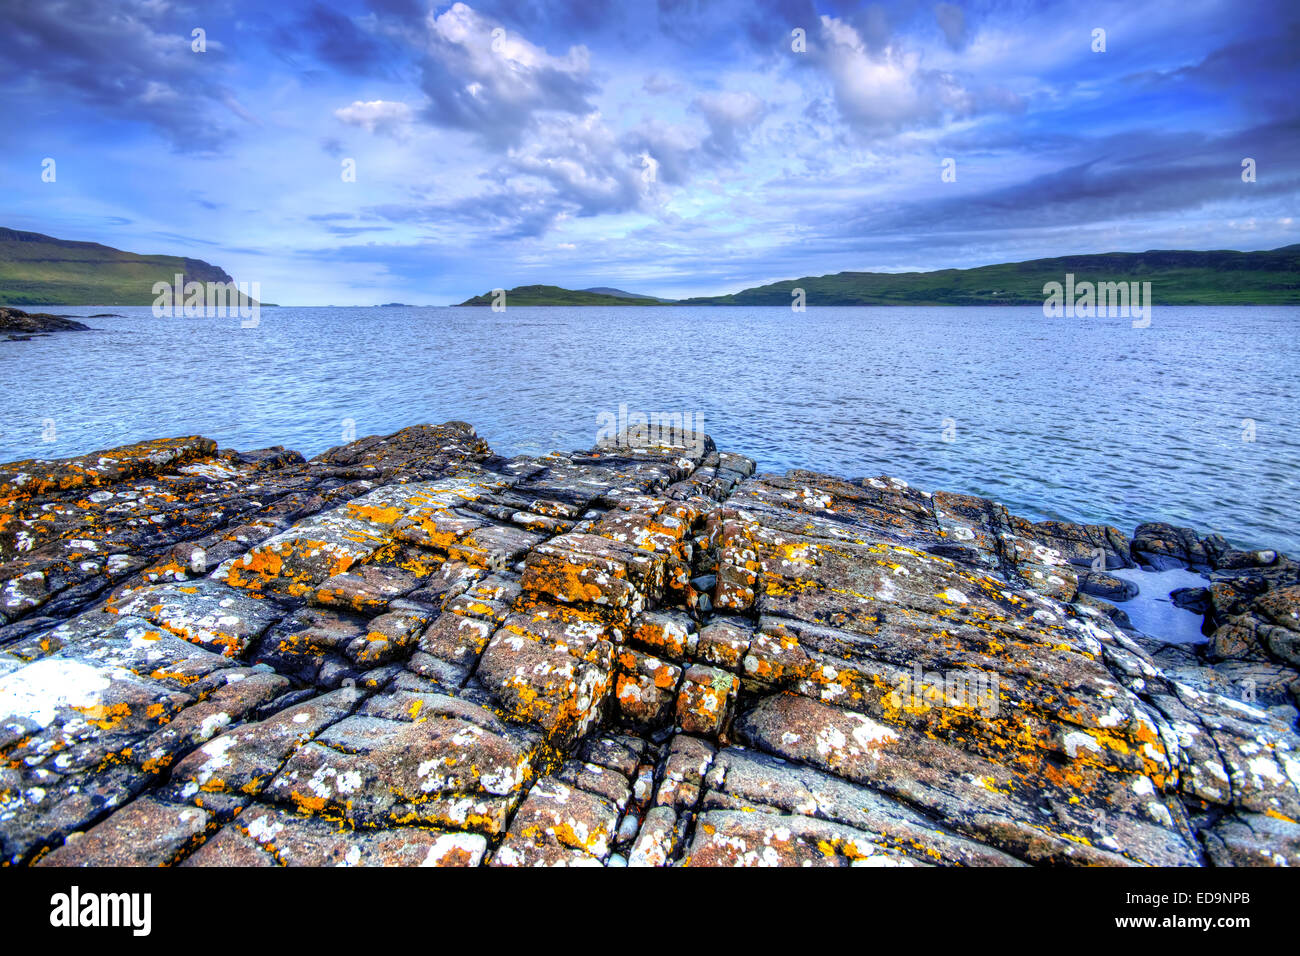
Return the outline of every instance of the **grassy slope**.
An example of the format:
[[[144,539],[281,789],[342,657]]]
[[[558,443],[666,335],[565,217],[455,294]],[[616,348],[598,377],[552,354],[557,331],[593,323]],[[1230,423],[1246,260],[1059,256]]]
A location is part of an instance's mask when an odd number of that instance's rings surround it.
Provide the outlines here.
[[[506,290],[506,306],[566,306],[585,305],[644,306],[655,304],[644,300],[626,298],[605,294],[587,292],[546,285],[528,285]],[[490,292],[461,302],[460,306],[490,306],[494,300]]]
[[[723,296],[682,300],[687,305],[791,305],[793,288],[804,288],[808,305],[1042,305],[1044,284],[1053,281],[1064,283],[1066,273],[1073,273],[1076,281],[1151,281],[1153,302],[1164,304],[1300,304],[1300,244],[1264,252],[1209,251],[1157,251],[1073,256],[988,266],[971,269],[899,274],[849,272],[783,281]]]
[[[632,293],[610,287],[593,287],[580,291],[603,294],[613,295],[617,297],[640,300],[649,303],[669,303],[675,301],[670,299],[647,295]]]
[[[1066,272],[1074,272],[1077,281],[1151,281],[1153,301],[1160,304],[1300,304],[1300,244],[1265,252],[1208,251],[1160,251],[1074,256],[928,273],[843,273],[783,281],[722,296],[681,300],[685,305],[790,305],[793,288],[804,288],[808,305],[1042,305],[1044,283],[1063,282]],[[189,281],[230,282],[226,272],[201,260],[161,255],[137,255],[94,243],[67,241],[32,233],[0,228],[0,305],[151,305],[155,281],[171,282],[178,271]],[[531,284],[507,290],[507,306],[646,306],[652,301]],[[490,306],[493,298],[489,292],[460,303],[466,306]]]
[[[94,243],[61,240],[39,234],[0,228],[0,305],[151,305],[154,300],[152,285],[159,280],[172,283],[177,272],[183,274],[187,281],[227,282],[231,279],[223,270],[201,260],[165,255],[137,255]]]

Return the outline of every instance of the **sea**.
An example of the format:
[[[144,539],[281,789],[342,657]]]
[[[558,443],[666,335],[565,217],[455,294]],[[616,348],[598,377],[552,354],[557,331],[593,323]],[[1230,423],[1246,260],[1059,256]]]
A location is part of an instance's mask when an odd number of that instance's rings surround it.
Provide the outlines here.
[[[720,449],[751,456],[766,473],[802,467],[846,477],[891,475],[923,489],[987,495],[1026,518],[1114,524],[1128,534],[1142,521],[1160,520],[1223,535],[1236,546],[1300,551],[1297,484],[1300,463],[1300,307],[1165,307],[1155,306],[1146,328],[1125,317],[1047,318],[1040,307],[846,307],[842,308],[682,307],[561,308],[263,307],[254,328],[238,318],[159,318],[147,307],[45,307],[86,322],[95,331],[0,342],[0,461],[71,456],[144,439],[201,434],[240,451],[280,444],[310,457],[353,437],[388,433],[416,423],[468,422],[503,456],[590,448],[603,428],[634,415],[674,415],[710,434]]]

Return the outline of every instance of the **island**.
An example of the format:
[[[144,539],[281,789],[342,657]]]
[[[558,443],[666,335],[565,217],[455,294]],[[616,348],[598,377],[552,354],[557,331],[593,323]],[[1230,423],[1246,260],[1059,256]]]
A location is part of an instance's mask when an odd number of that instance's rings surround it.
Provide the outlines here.
[[[1049,283],[1062,283],[1069,274],[1083,281],[1118,283],[1150,283],[1154,302],[1161,305],[1300,305],[1300,243],[1265,252],[1157,250],[1139,253],[1108,253],[1047,258],[971,268],[899,273],[847,272],[785,280],[722,295],[670,300],[602,290],[577,291],[555,286],[522,286],[506,290],[506,306],[665,305],[688,306],[792,306],[800,297],[807,306],[988,306],[1043,305]],[[488,292],[459,304],[465,306],[491,306],[494,297]]]

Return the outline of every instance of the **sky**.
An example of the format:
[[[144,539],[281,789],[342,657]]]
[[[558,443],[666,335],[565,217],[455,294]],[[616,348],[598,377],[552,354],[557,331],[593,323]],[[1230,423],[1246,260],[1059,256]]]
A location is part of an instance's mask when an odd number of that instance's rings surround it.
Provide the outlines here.
[[[496,288],[541,283],[577,288],[606,286],[669,297],[724,293],[774,280],[846,271],[933,270],[1068,254],[1165,248],[1259,250],[1300,242],[1295,216],[1300,179],[1300,4],[1285,2],[814,2],[810,0],[533,0],[178,3],[168,0],[0,0],[0,104],[7,147],[0,152],[0,225],[125,249],[202,258],[261,288],[263,301],[300,305],[447,304]],[[1242,161],[1254,159],[1255,181],[1244,182]]]

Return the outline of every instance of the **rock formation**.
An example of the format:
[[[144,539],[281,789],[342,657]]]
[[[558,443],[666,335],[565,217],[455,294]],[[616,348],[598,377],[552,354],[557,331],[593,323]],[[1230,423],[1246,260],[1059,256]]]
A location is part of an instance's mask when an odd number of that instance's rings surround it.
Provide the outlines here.
[[[28,313],[15,308],[0,306],[0,333],[10,340],[22,340],[56,331],[87,331],[89,327],[77,321],[45,313]]]
[[[1113,527],[1027,522],[982,497],[918,491],[893,478],[844,479],[804,471],[754,475],[754,462],[703,439],[663,446],[605,442],[587,452],[501,459],[466,424],[453,422],[357,440],[309,460],[278,447],[238,454],[201,437],[155,441],[60,461],[0,465],[0,854],[8,864],[256,865],[373,864],[498,865],[1233,865],[1300,864],[1300,740],[1295,731],[1300,615],[1300,567],[1277,552],[1245,552],[1167,525],[1144,525],[1132,540]],[[1123,631],[1105,594],[1105,567],[1195,565],[1212,577],[1199,601],[1214,632],[1203,650],[1163,645]]]

